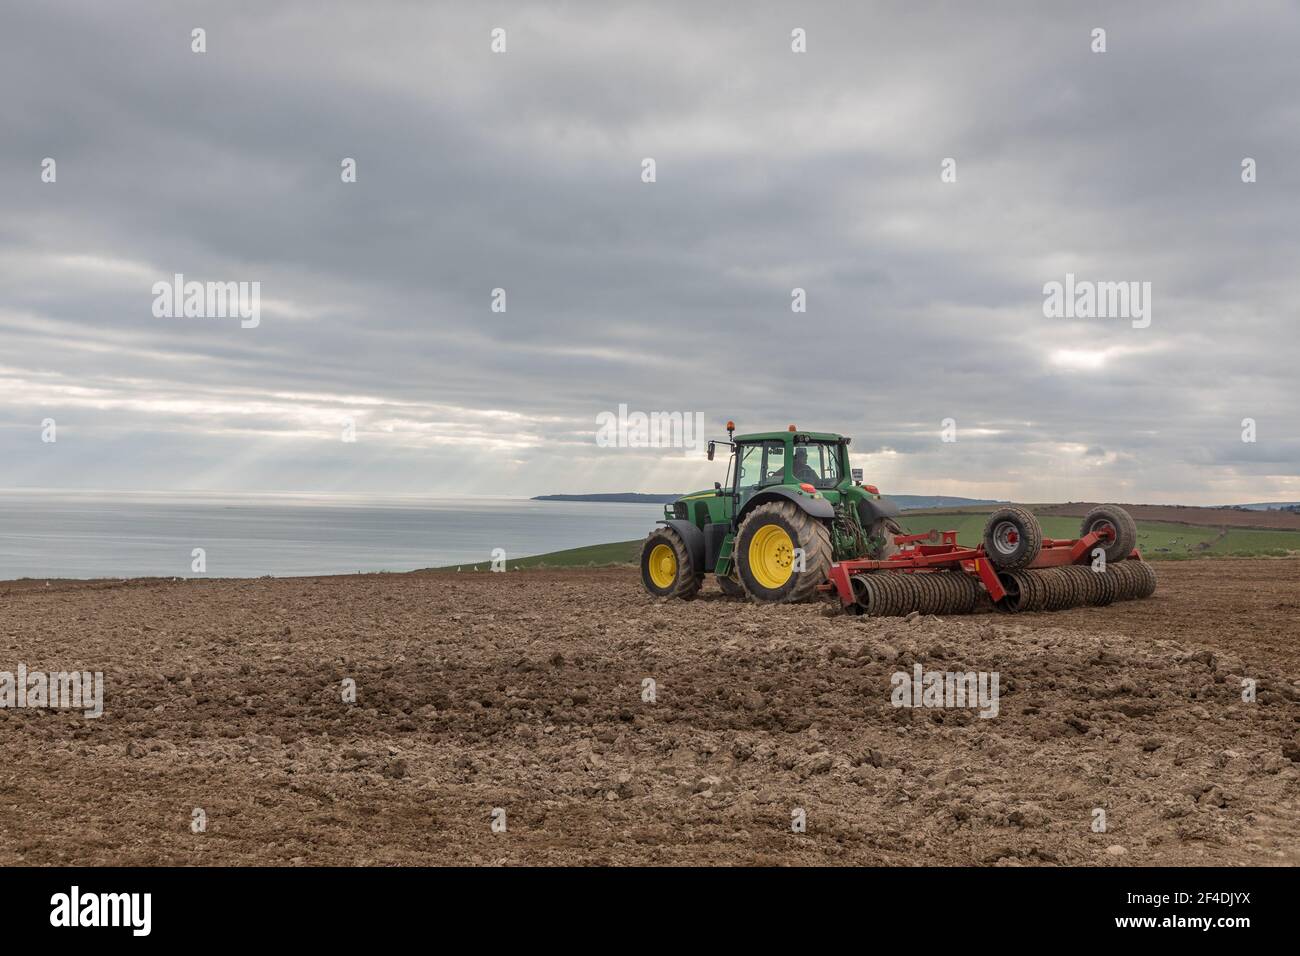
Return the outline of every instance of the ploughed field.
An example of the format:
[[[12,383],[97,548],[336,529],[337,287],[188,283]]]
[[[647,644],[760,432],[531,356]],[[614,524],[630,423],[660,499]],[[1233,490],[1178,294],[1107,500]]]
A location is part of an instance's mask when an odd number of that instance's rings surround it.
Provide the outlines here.
[[[37,709],[0,709],[0,864],[1061,864],[1295,864],[1300,856],[1300,618],[1300,559],[1159,562],[1154,598],[1054,613],[911,619],[830,616],[831,604],[768,608],[724,599],[711,582],[696,602],[656,603],[642,592],[634,569],[381,575],[294,579],[0,583],[0,670],[103,670],[104,716]],[[894,707],[896,673],[927,672],[997,673],[996,717],[976,707]],[[1242,678],[1255,680],[1256,700],[1242,701]],[[344,680],[356,681],[356,703],[343,701]],[[494,808],[504,810],[505,832],[493,832]],[[192,832],[198,808],[207,828]]]

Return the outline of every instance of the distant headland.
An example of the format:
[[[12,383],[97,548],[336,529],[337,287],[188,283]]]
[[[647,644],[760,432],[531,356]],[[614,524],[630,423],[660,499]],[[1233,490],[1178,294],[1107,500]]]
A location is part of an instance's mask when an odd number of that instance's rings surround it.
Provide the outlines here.
[[[548,501],[593,502],[636,503],[652,504],[669,503],[676,501],[682,495],[678,494],[611,493],[594,493],[592,494],[556,494],[535,496],[530,500]]]

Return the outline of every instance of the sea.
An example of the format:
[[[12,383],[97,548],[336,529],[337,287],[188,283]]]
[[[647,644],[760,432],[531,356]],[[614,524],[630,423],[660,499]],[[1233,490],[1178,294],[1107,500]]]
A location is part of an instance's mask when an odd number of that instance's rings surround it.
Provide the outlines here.
[[[228,577],[291,576],[410,570],[489,561],[500,548],[508,564],[512,559],[559,550],[644,537],[663,514],[662,504],[547,501],[507,498],[375,498],[329,496],[0,491],[0,581],[27,578]],[[201,575],[193,569],[200,556],[205,568]]]

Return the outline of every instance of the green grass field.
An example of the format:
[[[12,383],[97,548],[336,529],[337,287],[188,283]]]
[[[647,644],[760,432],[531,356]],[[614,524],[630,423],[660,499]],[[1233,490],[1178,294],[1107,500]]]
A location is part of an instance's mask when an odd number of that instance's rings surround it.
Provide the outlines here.
[[[1138,546],[1144,557],[1153,560],[1177,560],[1201,557],[1281,557],[1300,553],[1300,532],[1245,529],[1224,530],[1216,527],[1187,525],[1163,522],[1138,522]],[[511,560],[506,565],[511,570],[607,567],[637,563],[642,539],[565,550]],[[973,546],[979,544],[987,514],[966,512],[928,513],[922,514],[904,514],[903,527],[909,533],[923,533],[933,529],[958,531],[959,544]],[[1049,516],[1039,518],[1046,537],[1065,539],[1077,537],[1081,519],[1070,517]],[[450,572],[490,571],[490,562],[432,569]]]
[[[1300,533],[1292,531],[1280,531],[1245,529],[1234,529],[1229,531],[1209,549],[1209,554],[1236,556],[1285,556],[1300,550]]]
[[[506,561],[507,569],[575,568],[600,567],[637,563],[643,539],[611,543],[565,550]],[[476,564],[440,567],[432,570],[451,572],[490,571],[490,561]]]
[[[1187,525],[1165,522],[1138,522],[1138,547],[1144,557],[1154,560],[1182,559],[1206,556],[1285,556],[1291,553],[1300,553],[1300,532],[1245,529],[1224,530],[1216,527]],[[973,546],[979,543],[986,518],[986,514],[960,513],[904,514],[903,526],[910,533],[922,533],[934,528],[941,530],[957,530],[959,544]],[[1078,537],[1081,519],[1072,517],[1046,516],[1039,519],[1046,537],[1066,539]]]

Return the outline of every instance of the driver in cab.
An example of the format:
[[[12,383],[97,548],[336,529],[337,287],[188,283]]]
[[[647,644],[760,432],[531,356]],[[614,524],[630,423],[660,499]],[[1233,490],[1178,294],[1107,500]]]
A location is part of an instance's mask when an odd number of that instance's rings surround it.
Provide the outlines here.
[[[820,480],[820,476],[808,465],[807,456],[807,449],[800,447],[795,450],[793,469],[794,478],[801,482],[814,483]]]

